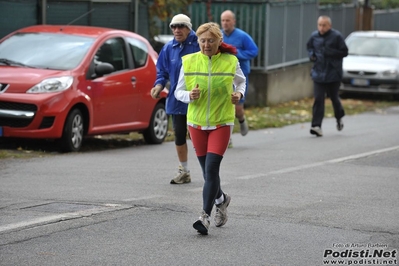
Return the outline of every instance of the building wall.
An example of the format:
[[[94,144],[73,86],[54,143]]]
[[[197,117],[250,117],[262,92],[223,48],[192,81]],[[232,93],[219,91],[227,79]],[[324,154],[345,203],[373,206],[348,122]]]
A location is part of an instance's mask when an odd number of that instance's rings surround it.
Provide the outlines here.
[[[302,99],[313,96],[313,83],[310,76],[311,63],[304,63],[268,71],[255,70],[250,73],[247,99],[245,105],[248,106],[270,106],[285,102]]]

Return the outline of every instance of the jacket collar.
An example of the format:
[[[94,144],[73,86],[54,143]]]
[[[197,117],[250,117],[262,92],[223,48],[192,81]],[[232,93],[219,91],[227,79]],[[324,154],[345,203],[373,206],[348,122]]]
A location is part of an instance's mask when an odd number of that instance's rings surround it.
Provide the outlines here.
[[[325,37],[329,36],[332,31],[332,29],[329,29],[325,34],[321,35],[320,32],[318,32],[319,36]]]
[[[181,43],[175,40],[175,38],[173,38],[172,45],[173,47],[182,45],[191,44],[194,42],[197,42],[197,37],[194,31],[192,29],[191,31],[187,37],[186,40]]]

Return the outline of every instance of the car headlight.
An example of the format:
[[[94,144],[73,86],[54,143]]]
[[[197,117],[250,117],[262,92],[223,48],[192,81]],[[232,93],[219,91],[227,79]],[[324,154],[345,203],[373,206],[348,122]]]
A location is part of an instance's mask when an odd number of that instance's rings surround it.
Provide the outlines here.
[[[71,76],[63,76],[65,77],[48,78],[37,84],[28,90],[27,93],[44,93],[59,92],[67,89],[70,88],[73,82],[73,77]]]
[[[398,71],[395,69],[391,70],[388,70],[383,72],[382,75],[385,77],[396,77],[398,75]]]

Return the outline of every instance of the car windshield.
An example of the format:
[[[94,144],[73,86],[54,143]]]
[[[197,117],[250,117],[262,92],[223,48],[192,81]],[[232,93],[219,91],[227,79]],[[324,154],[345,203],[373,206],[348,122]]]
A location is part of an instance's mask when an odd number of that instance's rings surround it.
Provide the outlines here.
[[[349,54],[354,55],[372,56],[385,57],[394,57],[399,58],[399,40],[392,38],[362,37],[364,36],[352,36],[347,39],[346,43],[349,50]]]
[[[63,34],[43,33],[18,33],[8,38],[1,43],[0,44],[0,63],[18,66],[25,66],[37,68],[65,70],[69,70],[75,68],[80,63],[90,47],[94,43],[94,38]]]

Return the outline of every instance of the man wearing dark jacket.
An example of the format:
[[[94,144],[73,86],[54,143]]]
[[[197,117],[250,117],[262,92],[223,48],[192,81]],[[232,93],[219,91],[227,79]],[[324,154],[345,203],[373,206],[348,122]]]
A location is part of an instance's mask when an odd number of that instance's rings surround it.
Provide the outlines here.
[[[327,16],[320,16],[318,19],[317,26],[318,30],[312,33],[307,43],[307,48],[309,55],[310,61],[315,62],[311,71],[311,76],[314,83],[314,93],[313,116],[311,126],[310,133],[319,137],[323,135],[321,127],[325,109],[325,98],[326,92],[332,102],[335,116],[337,123],[337,130],[340,131],[343,129],[342,117],[346,114],[345,113],[338,94],[343,72],[342,67],[343,58],[348,55],[348,49],[340,32],[332,28],[331,19]]]

